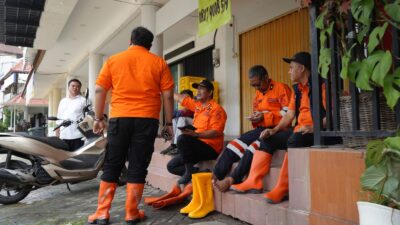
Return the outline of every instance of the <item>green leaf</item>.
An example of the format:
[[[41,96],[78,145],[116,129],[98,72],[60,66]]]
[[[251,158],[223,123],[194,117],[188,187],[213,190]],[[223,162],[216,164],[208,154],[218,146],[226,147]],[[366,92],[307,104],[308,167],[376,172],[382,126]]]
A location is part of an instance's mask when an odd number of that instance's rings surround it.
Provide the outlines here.
[[[386,196],[391,196],[394,191],[398,188],[399,184],[399,180],[395,177],[393,177],[389,176],[385,182],[384,185],[383,189],[382,194]]]
[[[385,139],[384,142],[388,147],[388,148],[392,149],[395,149],[400,150],[400,137],[389,137]]]
[[[400,97],[400,92],[396,89],[395,89],[393,85],[394,75],[392,74],[390,74],[385,77],[383,89],[387,104],[393,111],[395,105],[397,104],[398,100]]]
[[[393,88],[394,88],[398,91],[400,91],[400,67],[398,68],[397,68],[393,74],[393,85],[392,83]]]
[[[328,37],[327,34],[326,30],[322,30],[324,31],[321,31],[320,36],[320,44],[321,48],[326,48],[326,41]]]
[[[366,156],[365,161],[366,167],[369,167],[376,164],[381,161],[382,157],[382,153],[386,146],[382,140],[373,140],[368,142],[367,147]]]
[[[348,76],[350,80],[354,83],[356,83],[356,79],[358,75],[361,68],[362,62],[358,61],[354,61],[349,64],[348,71]]]
[[[341,78],[344,79],[348,79],[349,67],[351,56],[351,52],[354,47],[357,44],[353,44],[350,48],[350,49],[346,51],[346,52],[342,57],[341,62],[342,60],[342,68],[340,74]]]
[[[368,24],[369,25],[364,25],[360,27],[360,30],[358,34],[357,35],[357,39],[358,43],[362,44],[365,36],[366,36],[370,29],[370,25]]]
[[[390,4],[386,4],[384,7],[385,12],[395,21],[398,22],[400,22],[400,1],[395,1],[395,2]]]
[[[386,24],[385,22],[382,26],[378,27],[380,26],[374,28],[369,37],[368,44],[368,53],[372,53],[374,49],[378,46],[380,41],[383,37],[385,33],[386,29],[388,25],[387,21]]]
[[[329,25],[327,29],[327,33],[330,35],[332,35],[333,29],[335,23],[333,20]]]
[[[377,83],[381,86],[384,86],[384,81],[386,76],[391,68],[392,62],[392,56],[390,52],[391,51],[386,51],[382,56],[382,57],[378,62],[375,68],[371,77],[372,80]],[[381,54],[380,54],[376,57],[381,57]]]
[[[331,63],[331,49],[327,48],[322,48],[320,49],[319,64],[319,71],[320,75],[324,78],[326,78],[329,71],[329,67]]]
[[[389,157],[390,159],[390,163],[388,163],[388,172],[389,176],[398,177],[396,178],[400,179],[400,149],[385,149],[384,152],[385,157]]]
[[[328,11],[326,10],[324,10],[317,18],[315,21],[315,24],[316,28],[320,29],[321,30],[325,28],[324,24],[324,20],[326,15]]]
[[[351,14],[352,12],[354,18],[359,22],[365,25],[369,25],[371,21],[371,14],[374,7],[374,0],[352,0],[351,5]]]
[[[381,165],[375,165],[368,167],[364,172],[361,177],[361,187],[365,190],[377,191],[381,189],[382,188],[384,183],[387,178],[387,173],[386,168]]]
[[[379,50],[370,55],[362,61],[360,70],[358,75],[356,78],[356,84],[358,88],[360,88],[364,90],[372,90],[370,83],[371,78],[373,74],[373,72],[376,68],[380,61],[383,57],[385,53],[385,52]],[[383,64],[385,65],[382,65],[382,70],[386,68],[387,67],[383,67],[387,64]],[[381,78],[379,74],[375,75],[379,78]],[[384,82],[382,80],[382,87]],[[385,73],[384,76],[386,75]]]
[[[326,47],[324,46],[326,46],[326,42],[327,40],[332,34],[334,22],[331,22],[328,28],[321,30],[320,35],[320,46]]]
[[[342,68],[340,74],[341,78],[344,79],[348,79],[348,72],[349,68],[348,70],[350,60],[350,56],[346,54],[342,57],[341,62],[342,60]]]
[[[363,90],[373,90],[373,89],[370,84],[370,77],[372,74],[373,68],[369,62],[367,61],[368,59],[369,58],[365,59],[361,62],[361,64],[360,69],[356,78],[356,82],[355,82],[357,87]]]

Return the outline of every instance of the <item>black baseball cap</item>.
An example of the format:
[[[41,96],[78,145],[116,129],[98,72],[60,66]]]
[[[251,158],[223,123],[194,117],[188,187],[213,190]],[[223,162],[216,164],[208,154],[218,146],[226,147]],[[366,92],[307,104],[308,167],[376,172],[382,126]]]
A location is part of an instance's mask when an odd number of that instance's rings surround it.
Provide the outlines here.
[[[298,52],[291,58],[283,58],[284,61],[288,63],[292,62],[292,61],[300,64],[305,66],[308,70],[311,70],[311,55],[307,52]]]
[[[203,80],[199,83],[193,83],[192,86],[193,88],[198,89],[199,86],[204,87],[208,90],[211,91],[215,90],[214,89],[214,85],[213,87],[212,81],[211,83],[209,80]]]

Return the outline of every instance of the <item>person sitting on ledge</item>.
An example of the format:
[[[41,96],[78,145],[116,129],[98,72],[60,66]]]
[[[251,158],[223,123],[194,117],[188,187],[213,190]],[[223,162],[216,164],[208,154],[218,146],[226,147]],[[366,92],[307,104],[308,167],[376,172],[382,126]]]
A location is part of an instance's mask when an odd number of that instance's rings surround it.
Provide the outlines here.
[[[213,160],[217,158],[223,147],[224,135],[223,133],[227,117],[225,110],[216,102],[213,99],[214,86],[209,80],[204,80],[199,83],[194,83],[192,86],[198,90],[197,95],[195,100],[185,95],[179,94],[174,94],[174,99],[181,103],[182,106],[194,112],[193,128],[182,128],[182,134],[178,137],[177,144],[179,154],[168,162],[167,167],[168,171],[181,177],[178,182],[178,184],[186,184],[190,182],[192,173],[198,172],[198,168],[193,167],[195,164],[202,161]]]
[[[178,127],[183,127],[189,125],[191,125],[193,120],[194,112],[182,107],[182,109],[176,110],[174,112],[172,123],[173,123],[173,127],[174,137],[172,142],[170,146],[164,150],[160,152],[161,154],[166,155],[164,154],[171,155],[177,155],[178,153],[177,144],[177,140],[179,136],[180,136],[182,132]],[[190,89],[186,89],[182,91],[181,90],[180,94],[188,96],[193,99],[193,93]]]
[[[282,58],[286,62],[291,64],[289,69],[290,79],[294,82],[293,89],[294,91],[291,96],[287,114],[281,120],[278,125],[271,129],[265,129],[260,136],[261,140],[260,149],[256,151],[272,154],[278,149],[282,149],[301,147],[308,147],[314,144],[314,134],[312,111],[312,103],[311,66],[311,55],[307,52],[298,52],[291,58]],[[288,153],[286,152],[281,168],[279,177],[277,183],[273,189],[265,194],[264,197],[269,203],[275,204],[282,201],[287,197],[289,192],[288,163]],[[243,183],[231,188],[241,191],[244,191],[240,187],[248,183],[248,179],[255,177],[262,180],[268,170],[258,156],[259,154],[255,154],[252,164],[252,168],[248,177]],[[325,91],[325,85],[322,83],[322,100],[320,103],[321,112],[320,117],[325,119],[326,112]],[[288,137],[287,142],[272,143],[268,141],[270,137],[279,135]],[[340,138],[332,137],[327,137],[324,143],[330,145],[340,143]],[[296,119],[296,124],[294,130],[286,130],[291,123]],[[261,172],[259,170],[253,169],[253,165],[260,168]]]
[[[272,128],[278,124],[282,117],[286,112],[291,92],[290,88],[285,84],[270,79],[267,71],[262,65],[256,65],[249,69],[249,75],[250,85],[256,89],[256,94],[253,101],[253,114],[247,119],[253,124],[254,129],[242,134],[239,138],[235,139],[228,144],[219,158],[217,163],[214,168],[213,172],[214,176],[214,184],[220,191],[224,192],[228,190],[232,184],[236,184],[242,182],[243,177],[249,172],[250,166],[253,168],[252,164],[253,154],[262,154],[254,151],[258,148],[260,143],[259,139],[261,132],[267,128]],[[258,157],[269,168],[273,154],[264,153]],[[252,184],[241,187],[241,189],[258,189],[262,188],[262,183],[258,180],[254,180]],[[271,143],[279,142],[281,141],[286,142],[287,138],[278,135],[269,138]],[[239,161],[239,165],[228,175],[232,167],[232,164]]]

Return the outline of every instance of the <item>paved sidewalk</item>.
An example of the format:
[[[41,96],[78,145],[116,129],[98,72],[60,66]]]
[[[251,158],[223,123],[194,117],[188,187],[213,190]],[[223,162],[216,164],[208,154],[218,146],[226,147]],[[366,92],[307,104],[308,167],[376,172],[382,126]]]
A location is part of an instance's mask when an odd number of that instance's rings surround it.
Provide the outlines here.
[[[0,205],[0,225],[22,225],[26,224],[33,225],[79,225],[86,224],[87,216],[95,211],[97,203],[97,193],[99,180],[93,180],[74,185],[70,185],[72,192],[69,192],[66,185],[61,185],[48,187],[31,192],[26,199],[17,204],[11,205]],[[239,225],[248,224],[216,212],[212,213],[205,218],[197,220],[193,220],[179,213],[179,209],[185,206],[189,201],[184,202],[184,203],[161,210],[156,210],[146,205],[140,204],[140,208],[144,209],[148,219],[138,224],[181,224],[185,225],[189,224],[204,225]],[[113,204],[111,211],[111,223],[115,225],[125,224],[124,219],[125,191],[125,186],[117,189]],[[157,189],[146,185],[144,196],[157,196],[165,193]]]

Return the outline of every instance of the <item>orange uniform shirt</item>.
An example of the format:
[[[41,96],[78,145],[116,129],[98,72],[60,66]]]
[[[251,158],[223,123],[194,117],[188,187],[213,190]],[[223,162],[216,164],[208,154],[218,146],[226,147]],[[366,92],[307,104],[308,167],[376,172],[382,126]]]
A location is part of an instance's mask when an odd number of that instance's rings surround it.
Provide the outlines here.
[[[159,115],[161,106],[161,92],[168,90],[173,89],[174,85],[173,78],[165,61],[161,58],[149,52],[146,48],[139,46],[130,46],[129,49],[110,57],[104,65],[97,79],[96,84],[107,90],[112,89],[110,118],[121,117],[129,117],[150,118],[159,119]]]
[[[300,83],[298,84],[299,92],[300,90],[302,96],[301,97],[299,113],[297,120],[297,124],[294,129],[294,132],[298,132],[299,129],[303,126],[313,126],[312,114],[310,104],[310,100],[309,95],[310,87],[307,85],[303,85]],[[294,111],[296,110],[295,101],[295,94],[293,90],[289,105],[289,110],[293,110]],[[324,108],[326,108],[326,94],[325,85],[322,85],[322,99]]]
[[[207,106],[203,107],[201,103],[189,97],[187,97],[182,101],[181,105],[190,110],[194,112],[193,126],[197,128],[196,132],[203,132],[209,130],[215,130],[221,133],[221,135],[217,137],[209,139],[204,139],[200,138],[200,140],[211,146],[218,154],[222,151],[224,138],[223,132],[224,130],[227,117],[225,110],[217,103],[213,100],[210,101]]]
[[[267,90],[265,94],[257,90],[253,102],[253,110],[262,112],[263,111],[270,111],[265,113],[264,114],[264,120],[257,123],[253,123],[253,127],[273,127],[278,124],[282,117],[280,111],[287,108],[290,102],[291,90],[288,85],[278,82],[270,80],[270,86],[268,90]]]

